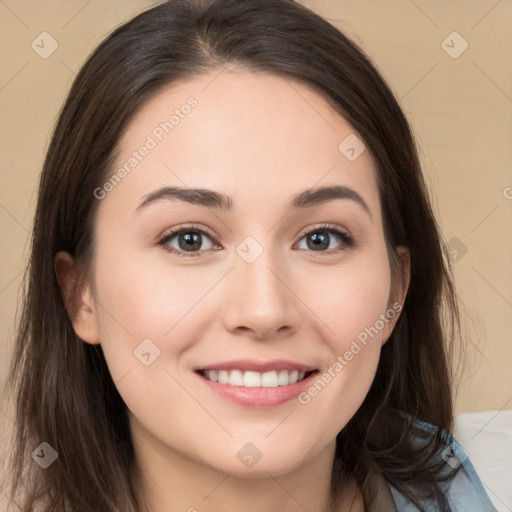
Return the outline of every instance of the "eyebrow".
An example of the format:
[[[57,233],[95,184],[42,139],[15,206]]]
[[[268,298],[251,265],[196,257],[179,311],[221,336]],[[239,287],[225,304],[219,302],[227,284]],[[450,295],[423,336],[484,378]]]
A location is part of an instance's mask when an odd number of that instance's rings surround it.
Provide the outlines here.
[[[137,207],[136,211],[140,210],[155,202],[163,200],[178,200],[209,208],[225,210],[231,210],[233,206],[233,201],[231,197],[219,192],[207,189],[198,188],[164,187],[153,192],[145,196],[141,204]],[[367,204],[358,192],[347,186],[327,186],[325,187],[307,189],[301,192],[293,198],[289,206],[293,209],[303,209],[337,199],[346,199],[354,201],[362,207],[368,214],[372,218],[371,212]]]

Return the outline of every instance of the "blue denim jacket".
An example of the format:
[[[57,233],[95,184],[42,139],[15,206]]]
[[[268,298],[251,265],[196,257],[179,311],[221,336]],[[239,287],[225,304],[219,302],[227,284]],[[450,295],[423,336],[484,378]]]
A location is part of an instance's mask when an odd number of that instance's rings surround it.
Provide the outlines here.
[[[450,434],[443,432],[443,436],[446,441],[446,447],[442,452],[441,457],[453,468],[463,466],[451,480],[439,484],[448,500],[452,512],[497,512],[489,498],[473,466],[464,450]],[[414,505],[392,486],[388,484],[397,512],[418,512],[418,508]],[[435,428],[430,424],[416,419],[414,423],[425,432],[435,433]],[[421,504],[427,512],[438,512],[438,507],[434,504],[422,501]]]

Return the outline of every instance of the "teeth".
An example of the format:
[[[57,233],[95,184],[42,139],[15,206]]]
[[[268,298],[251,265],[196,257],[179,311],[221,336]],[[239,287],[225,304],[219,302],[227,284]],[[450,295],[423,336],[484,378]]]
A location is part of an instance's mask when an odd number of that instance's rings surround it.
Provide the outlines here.
[[[300,372],[296,370],[290,371],[286,370],[272,371],[262,373],[253,371],[247,371],[243,372],[236,369],[234,370],[206,370],[202,373],[208,380],[233,386],[254,387],[275,387],[293,384],[304,379],[306,372],[302,371]]]

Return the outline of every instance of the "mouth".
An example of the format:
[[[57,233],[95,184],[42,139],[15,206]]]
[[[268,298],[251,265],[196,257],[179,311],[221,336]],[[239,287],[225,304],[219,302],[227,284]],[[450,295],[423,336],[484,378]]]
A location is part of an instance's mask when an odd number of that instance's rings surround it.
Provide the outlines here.
[[[271,408],[289,401],[294,398],[310,385],[319,370],[309,366],[285,361],[260,362],[256,361],[233,361],[195,369],[194,371],[210,391],[238,405],[260,408]]]

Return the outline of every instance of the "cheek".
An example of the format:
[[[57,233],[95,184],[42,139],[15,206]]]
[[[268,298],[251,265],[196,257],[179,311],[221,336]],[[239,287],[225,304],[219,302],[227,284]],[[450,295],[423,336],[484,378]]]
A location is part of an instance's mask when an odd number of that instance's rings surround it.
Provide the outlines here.
[[[166,258],[155,258],[155,253],[158,249],[150,248],[143,250],[129,246],[129,242],[102,242],[97,254],[96,279],[98,292],[97,299],[104,307],[99,309],[104,313],[102,325],[105,331],[111,327],[118,331],[120,326],[135,339],[150,337],[162,338],[173,326],[200,298],[204,291],[204,280],[199,281],[190,271],[183,267],[166,265]],[[126,251],[120,252],[118,246],[126,246]]]
[[[172,377],[176,372],[175,364],[194,339],[194,322],[188,321],[194,317],[190,313],[210,286],[207,279],[195,286],[191,286],[191,277],[185,272],[152,266],[132,252],[130,257],[107,260],[107,251],[96,276],[99,287],[97,301],[102,304],[98,308],[98,316],[102,349],[112,378],[128,409],[144,424],[165,425],[173,410],[167,407],[170,403],[184,412],[190,405],[190,400]],[[174,430],[173,436],[178,438],[181,433]]]
[[[333,351],[339,354],[344,352],[351,341],[361,334],[360,338],[364,338],[364,333],[378,322],[381,315],[385,313],[388,307],[390,287],[390,271],[385,253],[377,257],[368,258],[364,256],[337,267],[313,269],[304,274],[305,278],[300,281],[300,295],[313,313],[320,319],[326,328],[325,335]],[[382,336],[382,326],[379,322],[379,342]],[[374,334],[373,339],[378,336]]]
[[[103,243],[97,254],[97,262],[95,274],[97,315],[101,344],[114,379],[125,373],[134,366],[138,369],[141,360],[137,361],[138,347],[143,343],[142,348],[148,348],[152,358],[164,351],[177,351],[181,349],[173,338],[173,343],[167,343],[172,337],[174,327],[200,297],[200,290],[187,285],[186,275],[150,265],[143,255],[132,251],[121,252],[107,243]],[[164,349],[164,338],[167,344]]]
[[[316,417],[329,418],[329,426],[326,430],[326,434],[335,435],[353,416],[363,401],[373,381],[378,365],[383,338],[389,319],[381,320],[388,310],[388,303],[390,287],[390,271],[385,253],[371,262],[363,258],[357,263],[332,273],[328,276],[323,274],[325,270],[316,274],[310,274],[303,283],[303,292],[308,304],[325,326],[322,330],[324,334],[323,341],[329,348],[330,358],[312,385],[300,398],[300,402]]]

